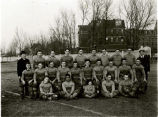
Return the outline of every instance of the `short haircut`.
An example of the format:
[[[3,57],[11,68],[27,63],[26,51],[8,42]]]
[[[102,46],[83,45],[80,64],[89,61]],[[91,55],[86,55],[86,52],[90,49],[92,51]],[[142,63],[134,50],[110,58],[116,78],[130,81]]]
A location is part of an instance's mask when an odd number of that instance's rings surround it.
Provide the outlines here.
[[[66,74],[65,77],[69,76],[71,79],[70,74]]]
[[[25,51],[21,51],[20,54],[20,55],[25,54],[27,53]]]

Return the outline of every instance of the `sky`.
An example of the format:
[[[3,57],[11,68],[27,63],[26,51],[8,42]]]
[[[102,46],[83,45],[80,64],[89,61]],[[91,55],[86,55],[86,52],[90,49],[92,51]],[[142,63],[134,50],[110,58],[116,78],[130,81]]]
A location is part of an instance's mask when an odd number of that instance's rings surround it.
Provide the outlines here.
[[[29,35],[37,35],[41,33],[46,34],[47,36],[50,24],[53,25],[55,18],[59,15],[60,11],[64,9],[64,10],[73,11],[76,15],[78,24],[81,24],[80,19],[80,14],[78,6],[78,0],[2,0],[1,3],[1,17],[2,15],[1,22],[1,47],[3,47],[8,48],[10,43],[14,37],[15,31],[18,27],[19,30],[21,30]],[[119,0],[113,0],[113,9],[114,15],[118,10]]]

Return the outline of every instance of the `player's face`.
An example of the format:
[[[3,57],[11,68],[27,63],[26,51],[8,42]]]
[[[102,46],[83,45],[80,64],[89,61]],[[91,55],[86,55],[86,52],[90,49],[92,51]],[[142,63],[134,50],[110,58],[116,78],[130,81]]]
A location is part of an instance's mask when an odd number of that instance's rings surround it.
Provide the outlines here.
[[[48,83],[49,82],[49,78],[47,76],[44,80],[44,83]]]
[[[126,60],[123,60],[122,63],[124,65],[128,64],[127,63]]]
[[[38,65],[39,70],[40,68],[41,70],[43,66],[40,62]]]
[[[136,63],[138,65],[140,65],[140,60],[137,60]]]
[[[66,81],[69,81],[67,82],[71,81],[71,80],[70,76],[66,76]]]
[[[96,55],[96,50],[92,50],[92,55]]]
[[[97,61],[97,65],[101,65],[101,61]]]
[[[42,52],[38,52],[37,55],[40,57],[42,57]]]
[[[86,66],[89,66],[91,64],[89,63],[91,62],[87,61],[85,63]]]
[[[29,69],[31,68],[31,65],[30,64],[26,64],[26,68]]]
[[[144,55],[144,51],[140,51],[140,55]]]
[[[77,68],[77,63],[73,63],[73,67],[76,68]]]
[[[83,50],[79,50],[79,54],[82,55],[83,54]]]
[[[92,85],[92,84],[91,80],[89,83],[88,81],[88,85]]]
[[[66,66],[66,62],[62,62],[61,66],[64,67]]]
[[[26,54],[22,54],[21,56],[24,60],[26,58]]]
[[[106,54],[106,50],[102,50],[102,53],[105,54]]]
[[[50,55],[53,57],[55,56],[55,52],[53,51],[52,50]]]
[[[54,67],[54,63],[52,61],[50,64],[50,67]]]
[[[111,80],[111,76],[109,74],[106,78],[107,80]]]
[[[129,55],[132,51],[131,49],[128,49],[128,50]]]
[[[120,51],[118,50],[115,51],[116,54],[120,54]]]
[[[69,50],[66,50],[65,53],[67,55],[69,55]]]
[[[109,66],[113,66],[113,62],[111,62],[113,61],[109,62]]]
[[[126,74],[124,77],[124,80],[128,80],[128,76]]]

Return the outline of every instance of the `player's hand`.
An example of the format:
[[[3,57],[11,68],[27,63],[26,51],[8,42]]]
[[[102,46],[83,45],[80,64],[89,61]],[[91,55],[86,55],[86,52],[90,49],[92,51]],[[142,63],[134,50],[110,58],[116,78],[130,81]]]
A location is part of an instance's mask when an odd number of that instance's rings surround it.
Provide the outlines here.
[[[22,84],[25,85],[25,81],[23,80],[22,79]]]
[[[37,84],[37,81],[34,81],[34,84]]]
[[[144,81],[147,82],[147,81],[144,77]]]
[[[136,77],[135,80],[136,83],[138,81]]]
[[[27,83],[31,84],[32,80],[31,80]]]
[[[118,82],[117,79],[113,80],[117,83]]]

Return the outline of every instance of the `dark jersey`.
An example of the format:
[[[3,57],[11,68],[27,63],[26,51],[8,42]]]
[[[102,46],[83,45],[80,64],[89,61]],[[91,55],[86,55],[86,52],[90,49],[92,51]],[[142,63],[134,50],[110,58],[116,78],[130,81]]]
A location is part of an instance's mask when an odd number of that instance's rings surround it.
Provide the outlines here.
[[[66,67],[64,68],[59,67],[58,70],[58,74],[59,76],[58,77],[60,78],[61,82],[64,82],[65,80],[66,73],[67,75],[70,71],[70,69]]]
[[[50,56],[46,61],[46,66],[50,66],[49,65],[52,61],[54,63],[54,67],[58,68],[60,64],[60,62],[56,57],[52,57]]]
[[[42,57],[37,57],[33,59],[33,65],[34,69],[38,68],[38,64],[41,63],[42,63],[43,67],[45,67],[45,59]]]
[[[48,76],[50,80],[54,80],[56,78],[57,74],[57,68],[53,67],[55,68],[49,68],[51,67],[47,68],[46,73]]]
[[[103,76],[103,71],[104,67],[102,66],[95,66],[93,69],[93,74],[100,80],[102,80]]]
[[[132,66],[135,62],[136,59],[134,55],[132,54],[127,54],[123,57],[127,60],[127,65]]]
[[[22,76],[22,72],[26,69],[26,63],[30,63],[29,59],[22,59],[22,58],[18,60],[17,63],[17,72],[18,76]]]
[[[32,70],[24,70],[22,73],[22,79],[23,77],[24,81],[28,81],[27,82],[31,80],[33,80],[34,71]]]
[[[117,69],[117,67],[115,66],[109,67],[111,66],[107,66],[106,68],[105,66],[104,73],[106,70],[107,74],[110,74],[111,76],[112,81],[114,81],[116,76],[115,77],[115,72]]]
[[[104,67],[108,65],[109,63],[109,58],[110,58],[108,54],[104,54],[106,55],[102,55],[101,58],[102,64]]]
[[[119,79],[122,80],[123,80],[124,75],[128,75],[131,79],[131,72],[130,74],[131,68],[130,66],[120,66],[118,70],[120,71],[119,75]]]
[[[81,69],[79,68],[72,68],[71,70],[71,74],[73,79],[72,80],[76,83],[80,83],[80,77]]]
[[[93,70],[92,67],[84,67],[82,70],[82,72],[84,76],[84,78],[88,80],[92,79],[92,74]]]
[[[119,55],[115,54],[110,58],[112,59],[115,66],[120,66],[121,64],[122,57],[119,53]]]
[[[93,68],[95,66],[97,61],[99,58],[99,56],[95,55],[91,55],[89,58],[91,65]]]
[[[82,66],[83,68],[85,63],[86,57],[84,55],[77,55],[75,59],[76,62],[77,60],[78,65],[81,69]]]
[[[63,58],[62,56],[60,61],[63,62],[63,61],[66,62],[66,66],[70,68],[73,66],[73,57],[72,56],[68,56],[64,55]]]
[[[132,68],[133,68],[134,71],[135,69],[135,75],[138,81],[144,81],[145,74],[144,69],[145,68],[141,65],[138,65],[134,64]]]
[[[43,69],[36,69],[34,75],[34,76],[36,79],[38,83],[40,83],[44,80],[46,71],[43,67]]]

